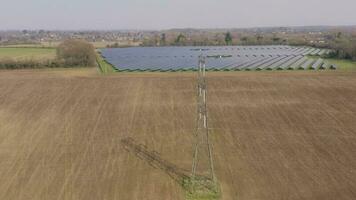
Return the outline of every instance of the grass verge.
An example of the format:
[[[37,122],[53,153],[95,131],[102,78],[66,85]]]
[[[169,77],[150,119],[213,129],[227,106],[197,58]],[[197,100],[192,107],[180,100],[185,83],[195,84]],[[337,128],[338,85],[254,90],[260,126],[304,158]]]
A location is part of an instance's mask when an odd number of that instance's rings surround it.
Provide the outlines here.
[[[347,60],[337,59],[327,59],[329,58],[323,60],[329,61],[328,62],[336,65],[339,69],[344,70],[356,70],[356,61]]]
[[[182,186],[185,191],[185,196],[186,200],[216,200],[220,199],[221,193],[218,184],[210,180],[202,178],[190,178],[190,177],[183,180]]]
[[[101,72],[104,74],[108,74],[113,73],[118,71],[109,63],[102,57],[100,53],[97,53],[97,63]]]
[[[332,64],[336,65],[338,69],[343,70],[356,70],[356,61],[349,60],[343,59],[329,58],[325,58],[318,56],[308,56],[308,58],[312,58],[316,59],[321,58],[325,61],[331,64]]]

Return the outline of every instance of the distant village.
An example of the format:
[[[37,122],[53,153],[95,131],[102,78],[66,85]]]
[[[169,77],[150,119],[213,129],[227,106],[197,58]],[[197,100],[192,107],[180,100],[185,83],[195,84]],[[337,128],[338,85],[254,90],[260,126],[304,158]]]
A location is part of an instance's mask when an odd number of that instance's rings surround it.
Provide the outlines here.
[[[261,28],[233,29],[175,29],[158,31],[140,30],[104,31],[61,31],[39,30],[18,30],[0,31],[0,46],[23,44],[42,44],[45,46],[51,46],[67,39],[81,39],[95,43],[102,43],[101,47],[149,46],[169,46],[174,45],[179,46],[220,45],[266,45],[270,44],[279,45],[303,45],[328,46],[327,42],[332,38],[342,33],[352,34],[356,34],[356,26],[335,27],[325,26],[319,26],[315,27],[283,27]]]

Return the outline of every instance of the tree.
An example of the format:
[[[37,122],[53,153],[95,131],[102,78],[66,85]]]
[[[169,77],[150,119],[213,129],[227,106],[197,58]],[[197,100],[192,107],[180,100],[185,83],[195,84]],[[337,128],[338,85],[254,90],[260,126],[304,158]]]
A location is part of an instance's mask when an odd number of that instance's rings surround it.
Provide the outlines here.
[[[248,39],[249,38],[245,36],[241,38],[241,41],[245,41],[245,43]]]
[[[186,38],[183,34],[179,34],[176,39],[175,42],[176,45],[184,45],[185,40]]]
[[[152,46],[160,46],[160,41],[161,39],[160,35],[156,34],[154,36],[154,45]]]
[[[166,44],[166,34],[164,33],[161,34],[160,44],[161,46],[165,46]]]
[[[110,48],[119,48],[120,46],[118,42],[113,43],[115,44],[109,44],[105,47]]]
[[[232,43],[232,37],[230,32],[227,32],[225,35],[225,41],[226,45],[231,45]]]
[[[336,37],[340,39],[342,35],[342,33],[340,32],[338,32]]]
[[[256,39],[258,44],[260,45],[262,43],[263,37],[262,35],[258,34],[257,33]]]
[[[275,35],[272,39],[273,43],[279,43],[281,39],[282,38],[280,38],[276,36]]]
[[[57,47],[57,58],[67,66],[94,66],[96,62],[96,57],[95,50],[93,45],[85,41],[81,40],[70,39],[63,42]]]

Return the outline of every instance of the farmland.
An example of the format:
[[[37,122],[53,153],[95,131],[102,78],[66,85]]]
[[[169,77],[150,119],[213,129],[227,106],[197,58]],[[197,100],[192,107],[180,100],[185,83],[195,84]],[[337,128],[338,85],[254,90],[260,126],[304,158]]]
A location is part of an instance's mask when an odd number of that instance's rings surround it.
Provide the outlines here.
[[[185,173],[189,173],[192,157],[192,136],[195,126],[195,74],[191,73],[120,73],[108,76],[98,76],[94,69],[75,70],[5,71],[0,72],[0,199],[15,200],[40,199],[94,200],[99,199],[142,200],[180,200],[185,198],[182,188],[162,170],[153,167],[145,160],[124,149],[123,139],[131,138],[134,144],[147,149],[161,159]],[[356,73],[352,71],[306,71],[281,72],[208,73],[210,127],[213,136],[215,167],[224,200],[279,199],[304,200],[325,199],[351,200],[356,198],[356,162],[354,158],[356,146],[356,87]]]
[[[56,48],[62,42],[58,41],[53,41],[49,42],[44,42],[29,44],[20,44],[4,45],[0,46],[0,48]],[[122,47],[131,46],[136,46],[140,45],[136,42],[124,41],[119,42],[115,42],[111,41],[112,42],[89,42],[96,48],[105,48],[108,46],[118,44],[118,46]]]
[[[55,49],[47,48],[26,48],[22,47],[18,48],[12,47],[14,48],[7,47],[5,48],[0,48],[0,60],[3,59],[25,60],[31,60],[29,59],[36,60],[45,60],[54,59],[55,57]]]

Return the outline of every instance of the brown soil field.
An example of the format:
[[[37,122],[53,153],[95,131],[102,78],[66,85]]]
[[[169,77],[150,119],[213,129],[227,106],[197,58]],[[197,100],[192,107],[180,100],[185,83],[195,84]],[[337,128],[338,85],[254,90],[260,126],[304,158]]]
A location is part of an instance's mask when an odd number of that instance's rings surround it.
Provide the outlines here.
[[[189,174],[192,158],[192,138],[194,133],[196,112],[195,89],[195,73],[184,73],[118,74],[107,76],[98,75],[92,70],[64,70],[4,71],[0,72],[0,200],[184,200],[184,192],[180,186],[166,171],[167,166],[183,173]],[[208,73],[208,100],[209,120],[213,143],[216,173],[224,200],[352,200],[356,198],[356,72],[264,72]],[[137,155],[128,150],[122,140],[131,137],[131,142],[155,157],[153,161]],[[163,167],[153,166],[152,162],[157,163]]]

